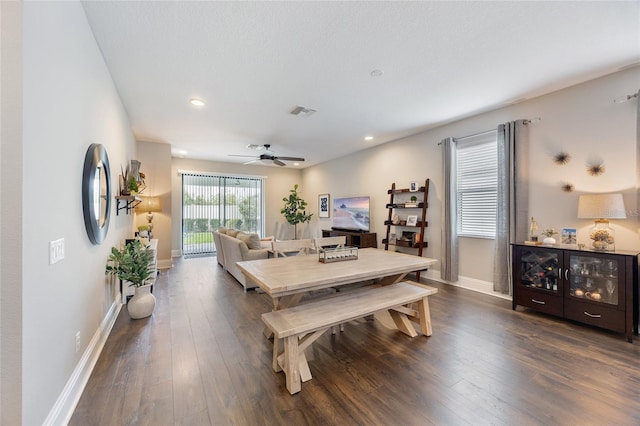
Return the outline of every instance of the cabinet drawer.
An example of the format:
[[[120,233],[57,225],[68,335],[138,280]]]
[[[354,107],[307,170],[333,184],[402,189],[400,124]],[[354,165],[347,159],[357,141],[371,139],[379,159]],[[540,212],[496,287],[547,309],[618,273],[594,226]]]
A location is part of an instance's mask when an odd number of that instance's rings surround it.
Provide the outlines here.
[[[564,310],[566,318],[618,332],[625,332],[625,312],[620,310],[610,308],[606,306],[601,306],[598,304],[572,301],[566,304]]]
[[[563,308],[562,299],[560,296],[545,292],[532,290],[521,287],[517,289],[516,303],[519,305],[529,307],[538,311],[544,312],[549,314],[561,316],[563,315]]]

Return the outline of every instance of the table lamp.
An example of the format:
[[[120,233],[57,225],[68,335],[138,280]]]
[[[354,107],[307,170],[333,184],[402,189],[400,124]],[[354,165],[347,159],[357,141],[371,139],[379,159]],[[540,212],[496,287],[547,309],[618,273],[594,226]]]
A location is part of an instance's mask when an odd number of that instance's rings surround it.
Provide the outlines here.
[[[147,212],[147,218],[149,230],[149,239],[152,240],[153,216],[153,212],[162,212],[161,205],[161,201],[159,197],[149,196],[142,196],[140,204],[135,209],[142,212]]]
[[[578,213],[578,218],[583,219],[596,219],[590,233],[593,249],[598,250],[611,251],[615,251],[615,231],[609,227],[609,219],[626,219],[626,214],[622,194],[590,194],[579,196]]]

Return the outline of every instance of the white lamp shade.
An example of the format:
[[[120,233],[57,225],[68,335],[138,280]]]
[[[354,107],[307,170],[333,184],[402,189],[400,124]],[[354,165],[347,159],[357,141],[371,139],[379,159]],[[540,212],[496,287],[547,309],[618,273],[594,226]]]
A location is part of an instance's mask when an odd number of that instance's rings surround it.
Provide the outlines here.
[[[141,197],[142,201],[137,205],[136,210],[140,212],[158,212],[162,211],[161,205],[161,201],[159,197],[145,196]]]
[[[582,195],[579,197],[578,212],[578,219],[624,219],[627,217],[622,194],[590,194],[588,195]]]

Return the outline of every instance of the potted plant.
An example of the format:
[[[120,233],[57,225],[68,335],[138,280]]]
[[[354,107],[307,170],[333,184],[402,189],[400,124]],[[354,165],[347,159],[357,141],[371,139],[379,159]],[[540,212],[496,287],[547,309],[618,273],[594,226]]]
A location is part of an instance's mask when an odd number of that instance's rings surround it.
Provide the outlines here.
[[[552,228],[550,228],[543,231],[542,235],[546,237],[543,240],[543,244],[556,244],[556,239],[552,237],[557,234],[559,232]]]
[[[298,184],[295,184],[293,189],[290,192],[289,197],[284,197],[282,201],[286,202],[281,211],[288,223],[294,225],[294,239],[297,239],[297,224],[302,223],[309,222],[313,214],[306,214],[305,208],[307,205],[306,201],[299,197],[297,192]]]
[[[121,249],[114,247],[113,246],[106,266],[105,274],[115,276],[124,282],[128,282],[130,286],[135,286],[135,293],[126,306],[132,319],[137,319],[144,318],[150,316],[153,312],[155,305],[155,298],[151,291],[151,282],[149,282],[153,274],[151,267],[154,255],[153,251],[147,246],[143,245],[140,240],[135,240],[127,244]]]

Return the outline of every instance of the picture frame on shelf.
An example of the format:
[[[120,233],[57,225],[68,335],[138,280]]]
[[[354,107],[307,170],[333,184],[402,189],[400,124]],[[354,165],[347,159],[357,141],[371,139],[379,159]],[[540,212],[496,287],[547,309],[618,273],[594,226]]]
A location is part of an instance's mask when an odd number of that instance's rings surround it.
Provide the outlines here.
[[[577,233],[575,228],[563,228],[561,235],[561,243],[564,244],[569,244],[573,245],[577,244]]]
[[[417,215],[408,215],[407,217],[406,226],[417,226]]]
[[[418,190],[418,186],[417,182],[413,181],[409,183],[409,191],[412,192],[417,192]]]
[[[319,196],[318,209],[318,217],[321,218],[329,218],[330,216],[330,194],[320,194]]]
[[[396,238],[396,234],[394,233],[390,233],[389,236],[389,243],[392,244],[396,244],[397,240]]]

